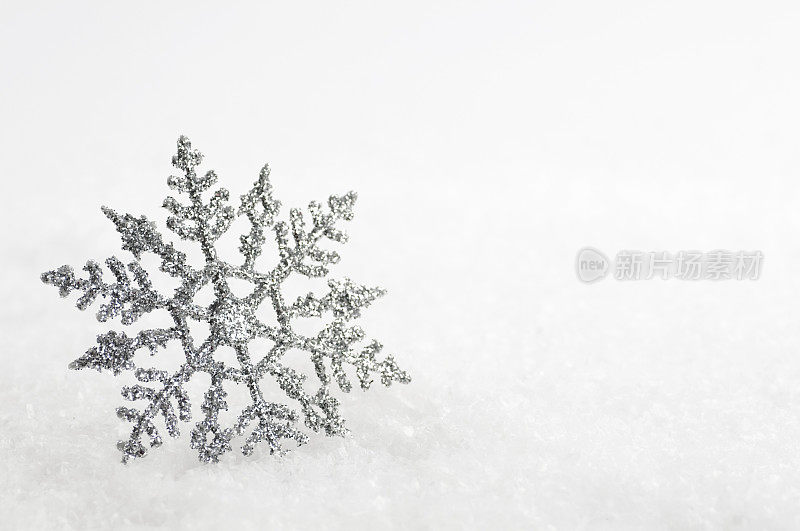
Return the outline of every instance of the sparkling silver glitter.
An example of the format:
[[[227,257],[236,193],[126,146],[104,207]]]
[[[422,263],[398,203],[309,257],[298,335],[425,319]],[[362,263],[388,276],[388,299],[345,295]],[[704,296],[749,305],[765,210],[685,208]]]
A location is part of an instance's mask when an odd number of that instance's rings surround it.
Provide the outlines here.
[[[196,174],[203,157],[185,137],[180,137],[172,163],[183,175],[169,177],[168,186],[189,198],[188,206],[169,196],[162,205],[171,213],[166,226],[181,238],[198,243],[206,260],[202,270],[189,265],[185,255],[162,238],[154,223],[141,216],[121,215],[108,208],[102,209],[121,235],[123,249],[131,252],[137,260],[126,265],[113,255],[104,262],[114,278],[107,282],[102,266],[89,260],[83,268],[87,278],[80,278],[66,265],[42,275],[42,281],[57,287],[62,298],[74,291],[81,293],[76,304],[82,311],[103,298],[96,315],[101,323],[119,317],[122,325],[133,325],[141,316],[157,310],[167,310],[175,323],[170,328],[143,330],[132,336],[113,331],[97,336],[97,344],[68,366],[72,369],[90,368],[117,374],[132,370],[140,384],[124,387],[121,394],[126,400],[143,402],[141,408],[119,407],[116,414],[133,425],[130,438],[117,444],[124,461],[147,454],[143,438],[154,448],[163,442],[154,420],[161,414],[168,435],[179,437],[178,423],[190,421],[193,412],[184,385],[198,372],[207,373],[212,381],[201,406],[202,416],[191,432],[191,447],[197,450],[201,461],[216,462],[231,446],[232,438],[248,433],[241,451],[248,456],[258,443],[266,443],[270,452],[283,452],[281,441],[290,438],[302,445],[308,438],[297,426],[301,415],[286,405],[266,399],[259,384],[265,377],[273,377],[289,399],[296,401],[307,428],[334,436],[346,433],[338,402],[330,393],[332,378],[345,393],[352,387],[344,366],[352,365],[361,388],[368,390],[376,373],[384,385],[411,381],[390,356],[378,360],[382,345],[375,340],[359,347],[366,334],[350,322],[360,316],[362,310],[385,293],[382,289],[362,286],[347,279],[328,279],[329,292],[321,297],[311,293],[287,305],[281,293],[282,283],[293,273],[311,277],[327,277],[330,265],[339,262],[339,253],[319,247],[323,239],[344,243],[348,236],[335,225],[342,220],[352,220],[356,193],[329,197],[327,209],[317,202],[309,203],[307,216],[299,209],[290,209],[288,223],[276,220],[281,203],[273,198],[268,166],[264,166],[252,189],[242,197],[238,212],[228,204],[229,192],[221,187],[205,203],[201,195],[218,181],[215,173]],[[240,237],[243,265],[234,265],[219,259],[214,244],[237,216],[246,216],[251,225],[250,233]],[[145,348],[152,355],[172,341],[180,342],[186,360],[175,373],[137,366],[134,362],[136,352]],[[220,410],[227,410],[225,385],[246,385],[252,400],[231,427],[222,427],[218,420]],[[153,253],[161,259],[160,271],[180,280],[180,285],[170,297],[156,291],[139,261],[144,253]],[[284,353],[293,348],[308,352],[321,384],[312,394],[304,388],[306,377],[281,362]],[[279,253],[278,263],[266,274],[254,269],[269,230],[274,233]],[[304,336],[293,329],[292,320],[297,317],[322,317],[329,313],[333,319],[315,336]],[[188,320],[208,321],[211,334],[198,345],[189,332]],[[263,303],[272,305],[279,326],[268,326],[258,320],[254,310]],[[213,357],[220,345],[234,348],[239,366],[229,366]],[[230,293],[229,278],[249,281],[253,291],[241,299]],[[196,293],[210,283],[216,298],[207,307],[194,303]],[[268,338],[272,344],[268,352],[250,352],[249,342],[256,338]]]

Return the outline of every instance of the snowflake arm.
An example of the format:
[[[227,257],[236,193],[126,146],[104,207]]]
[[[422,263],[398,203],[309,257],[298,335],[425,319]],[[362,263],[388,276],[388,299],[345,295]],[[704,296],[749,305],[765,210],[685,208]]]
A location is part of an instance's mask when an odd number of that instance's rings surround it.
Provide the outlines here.
[[[133,337],[126,336],[125,332],[118,333],[113,331],[97,336],[98,346],[93,346],[81,357],[71,363],[68,368],[75,370],[86,368],[91,368],[101,371],[105,369],[116,375],[125,370],[129,370],[135,367],[132,360],[134,354],[140,347],[146,347],[153,356],[159,346],[165,348],[168,340],[179,337],[178,329],[174,328],[160,329],[143,330]]]
[[[253,270],[255,260],[261,253],[265,241],[264,230],[274,224],[274,218],[278,213],[282,203],[272,198],[272,187],[269,180],[270,170],[269,166],[265,165],[260,172],[258,181],[255,182],[251,191],[241,197],[241,205],[238,211],[238,215],[246,215],[251,224],[251,233],[240,237],[240,251],[245,257],[243,268],[247,270]]]
[[[103,280],[103,271],[100,265],[89,260],[83,268],[88,274],[88,279],[77,278],[72,267],[65,265],[41,275],[42,282],[58,287],[60,296],[66,297],[73,291],[82,292],[82,296],[77,300],[76,306],[84,311],[100,296],[109,302],[101,305],[96,316],[99,321],[104,322],[121,314],[122,324],[128,325],[134,323],[141,315],[166,306],[166,300],[154,290],[147,274],[138,262],[132,262],[126,267],[133,277],[129,276],[123,263],[113,256],[106,260],[106,264],[116,278],[116,282],[108,283]]]
[[[205,417],[197,423],[191,434],[191,447],[198,450],[200,460],[207,462],[217,462],[220,456],[231,449],[230,441],[236,429],[223,429],[218,422],[219,410],[228,410],[228,405],[225,399],[227,394],[223,387],[223,383],[226,377],[222,364],[218,364],[211,375],[211,384],[205,395],[201,408]]]
[[[162,388],[158,390],[138,384],[122,388],[122,396],[129,401],[144,400],[149,403],[143,411],[135,408],[121,407],[117,409],[118,417],[134,424],[128,441],[120,441],[116,446],[123,454],[123,462],[127,462],[130,458],[142,457],[146,454],[146,450],[141,440],[144,433],[149,436],[151,447],[157,447],[164,443],[152,419],[160,412],[163,417],[168,434],[172,437],[178,437],[180,432],[177,426],[178,419],[171,401],[176,400],[180,414],[180,420],[187,421],[191,419],[191,408],[188,396],[181,386],[191,377],[193,370],[190,365],[185,364],[171,376],[165,371],[153,369],[136,369],[136,379],[143,383],[158,382],[162,384]]]

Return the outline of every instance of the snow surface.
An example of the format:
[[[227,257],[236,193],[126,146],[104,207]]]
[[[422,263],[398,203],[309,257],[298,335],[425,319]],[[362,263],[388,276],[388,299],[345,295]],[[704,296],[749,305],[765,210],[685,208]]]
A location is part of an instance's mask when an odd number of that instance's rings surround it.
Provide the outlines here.
[[[720,2],[598,5],[587,3],[552,6],[485,4],[318,7],[311,12],[287,7],[119,11],[111,6],[4,6],[0,35],[4,91],[0,112],[4,196],[0,232],[4,257],[0,285],[0,527],[10,529],[402,528],[783,529],[800,528],[800,287],[799,140],[798,8],[770,2],[747,8]],[[271,162],[277,197],[291,207],[353,188],[360,194],[338,275],[385,286],[390,294],[367,310],[362,324],[413,377],[412,384],[339,395],[352,435],[343,439],[312,435],[310,443],[278,459],[260,448],[249,459],[234,451],[217,465],[202,465],[187,445],[191,424],[144,459],[122,467],[115,444],[129,426],[114,416],[124,378],[65,368],[107,329],[38,280],[44,270],[120,253],[117,234],[98,206],[151,216],[164,228],[161,205],[175,138],[187,133],[236,198],[248,189],[263,162]],[[603,281],[588,287],[574,276],[574,253],[589,244],[611,255],[620,250],[761,250],[766,256],[761,280],[749,282]],[[172,350],[152,360],[167,368],[179,360]]]

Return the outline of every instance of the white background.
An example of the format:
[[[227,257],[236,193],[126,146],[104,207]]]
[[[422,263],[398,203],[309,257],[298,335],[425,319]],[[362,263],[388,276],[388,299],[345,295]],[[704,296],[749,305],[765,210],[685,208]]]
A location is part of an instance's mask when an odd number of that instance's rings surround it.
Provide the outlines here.
[[[0,317],[0,528],[204,528],[237,524],[244,528],[392,528],[797,528],[800,524],[800,389],[799,281],[800,9],[793,2],[405,2],[252,3],[217,8],[200,2],[167,5],[5,2],[0,9],[0,162],[2,170]],[[389,295],[368,310],[363,325],[414,377],[412,384],[341,396],[352,437],[337,440],[317,436],[285,457],[232,453],[220,465],[202,465],[187,445],[190,426],[144,460],[122,467],[115,445],[127,426],[114,416],[122,380],[92,372],[65,369],[107,328],[38,281],[41,271],[120,254],[117,234],[98,209],[101,204],[164,221],[162,202],[176,137],[187,133],[236,198],[249,188],[263,162],[271,162],[277,197],[295,207],[355,188],[360,196],[337,275],[388,288]],[[573,262],[576,251],[587,244],[613,255],[619,250],[761,250],[765,256],[762,279],[754,282],[577,282]]]

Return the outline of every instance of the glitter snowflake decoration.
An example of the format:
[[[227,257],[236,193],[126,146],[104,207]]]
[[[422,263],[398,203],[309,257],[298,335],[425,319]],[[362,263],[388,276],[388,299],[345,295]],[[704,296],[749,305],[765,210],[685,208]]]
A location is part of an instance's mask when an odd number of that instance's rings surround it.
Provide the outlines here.
[[[262,379],[272,377],[289,398],[297,402],[307,428],[332,436],[346,433],[338,402],[330,393],[332,378],[345,393],[352,387],[344,365],[352,365],[361,388],[368,389],[376,373],[384,385],[411,381],[390,356],[378,359],[382,345],[375,340],[359,347],[366,334],[350,322],[385,291],[346,280],[328,279],[329,293],[319,297],[311,293],[287,305],[281,291],[283,283],[293,272],[308,277],[326,277],[340,255],[319,245],[326,239],[344,244],[348,236],[336,226],[342,220],[352,220],[355,192],[329,197],[327,209],[317,202],[309,203],[307,216],[299,209],[290,209],[288,223],[276,220],[281,203],[272,197],[268,166],[264,166],[252,189],[242,197],[238,211],[228,204],[229,192],[221,187],[205,203],[202,195],[218,181],[213,170],[198,176],[202,155],[182,136],[172,163],[183,175],[168,177],[169,187],[188,197],[188,205],[168,196],[162,205],[171,213],[166,226],[182,239],[198,243],[206,260],[202,269],[190,266],[184,254],[166,241],[146,216],[121,215],[104,206],[103,212],[115,225],[123,241],[122,249],[131,252],[137,260],[126,265],[113,256],[104,261],[115,280],[104,281],[101,265],[89,260],[83,268],[89,278],[78,278],[70,265],[42,274],[42,281],[57,287],[62,298],[77,290],[80,294],[76,306],[83,311],[101,297],[97,320],[104,322],[119,317],[123,325],[131,325],[144,315],[157,310],[167,310],[175,326],[140,331],[135,335],[112,331],[97,336],[97,344],[69,365],[71,369],[91,368],[115,374],[132,370],[139,384],[123,387],[122,394],[127,401],[144,401],[142,408],[118,407],[117,416],[133,424],[129,439],[116,444],[125,461],[146,455],[144,437],[152,448],[163,444],[154,420],[161,414],[169,436],[179,436],[178,420],[189,421],[193,412],[184,385],[198,372],[209,374],[211,382],[201,407],[203,418],[196,423],[191,434],[191,447],[197,450],[201,461],[216,462],[231,446],[232,439],[249,431],[241,451],[248,456],[259,442],[267,443],[270,453],[283,451],[281,441],[290,438],[302,445],[308,438],[298,427],[299,413],[284,404],[268,400],[261,390]],[[173,374],[156,368],[137,367],[133,356],[142,349],[155,353],[172,341],[179,341],[186,360]],[[242,266],[221,261],[214,244],[238,216],[246,216],[252,229],[241,237]],[[290,348],[308,352],[321,384],[317,391],[309,394],[303,385],[307,377],[282,363],[282,357]],[[160,270],[181,281],[171,297],[155,290],[140,260],[144,253],[154,253],[161,261]],[[219,425],[219,411],[228,409],[225,386],[246,385],[251,399],[231,428]],[[267,231],[274,232],[280,259],[267,274],[254,270],[255,260],[261,253]],[[304,336],[292,328],[294,317],[321,317],[330,315],[333,319],[315,336]],[[189,320],[208,322],[210,336],[197,346],[189,328]],[[267,326],[256,317],[256,308],[268,302],[274,310],[277,326]],[[214,358],[216,350],[224,345],[235,349],[238,366],[230,366]],[[214,301],[206,307],[195,303],[195,295],[208,284],[213,285]],[[232,295],[229,279],[241,279],[252,287],[243,299]],[[267,352],[250,352],[250,341],[256,338],[269,338],[271,345]]]

